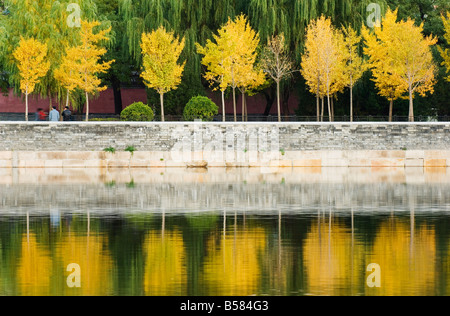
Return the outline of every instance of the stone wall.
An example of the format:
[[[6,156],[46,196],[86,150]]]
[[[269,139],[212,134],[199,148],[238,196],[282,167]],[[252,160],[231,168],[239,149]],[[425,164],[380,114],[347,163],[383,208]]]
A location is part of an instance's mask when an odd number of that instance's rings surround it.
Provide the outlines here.
[[[255,123],[157,123],[103,122],[93,123],[65,122],[55,123],[41,122],[0,122],[0,167],[199,167],[321,167],[334,166],[405,167],[450,167],[450,123]],[[115,148],[116,154],[104,152],[107,147]],[[128,147],[132,147],[136,150],[132,153],[124,150]]]

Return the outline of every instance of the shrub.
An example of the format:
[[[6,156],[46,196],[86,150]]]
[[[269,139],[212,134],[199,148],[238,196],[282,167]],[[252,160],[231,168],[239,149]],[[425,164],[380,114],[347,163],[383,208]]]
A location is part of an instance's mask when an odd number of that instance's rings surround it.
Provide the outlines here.
[[[127,107],[121,112],[120,117],[122,121],[152,121],[154,117],[154,115],[153,111],[149,106],[144,104],[141,102],[135,102]]]
[[[203,121],[212,121],[213,117],[218,114],[218,108],[216,104],[210,99],[206,97],[202,96],[198,96],[190,99],[190,100],[186,105],[183,112],[183,116],[186,121],[192,121],[196,119],[200,119]]]

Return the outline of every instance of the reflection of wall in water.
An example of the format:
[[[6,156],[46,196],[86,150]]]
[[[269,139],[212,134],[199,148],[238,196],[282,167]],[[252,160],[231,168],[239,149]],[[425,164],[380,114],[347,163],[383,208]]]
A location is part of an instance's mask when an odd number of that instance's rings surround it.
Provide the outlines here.
[[[303,184],[282,184],[266,183],[256,184],[234,183],[196,184],[139,184],[133,185],[108,183],[100,185],[77,184],[71,185],[17,185],[0,187],[0,212],[5,213],[15,210],[48,211],[49,207],[72,211],[85,209],[119,211],[198,211],[230,209],[262,212],[282,210],[286,212],[304,211],[313,212],[318,208],[326,208],[330,207],[347,212],[350,208],[379,211],[408,210],[411,205],[420,212],[422,207],[430,211],[433,206],[442,211],[450,210],[450,185],[440,185],[436,184],[422,185],[387,184],[380,183],[368,184],[333,184],[313,183]]]

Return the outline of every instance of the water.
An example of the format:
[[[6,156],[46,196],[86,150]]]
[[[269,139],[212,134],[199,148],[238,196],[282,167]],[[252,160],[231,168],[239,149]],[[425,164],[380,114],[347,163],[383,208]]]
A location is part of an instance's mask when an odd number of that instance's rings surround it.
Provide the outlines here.
[[[449,169],[298,168],[277,170],[237,169],[184,170],[180,169],[0,169],[0,295],[147,295],[151,296],[266,295],[296,296],[311,295],[450,295],[450,184]],[[375,263],[380,267],[379,287],[368,287],[367,279],[374,270],[366,271],[370,263]],[[79,274],[71,266],[73,262],[79,267]]]

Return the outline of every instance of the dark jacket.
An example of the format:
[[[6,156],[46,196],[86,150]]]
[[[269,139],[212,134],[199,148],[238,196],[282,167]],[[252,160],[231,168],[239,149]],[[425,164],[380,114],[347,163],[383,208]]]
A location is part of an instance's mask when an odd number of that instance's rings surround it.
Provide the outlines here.
[[[71,116],[72,112],[70,110],[66,109],[65,109],[62,114],[64,122],[65,121],[69,121],[71,120]]]

